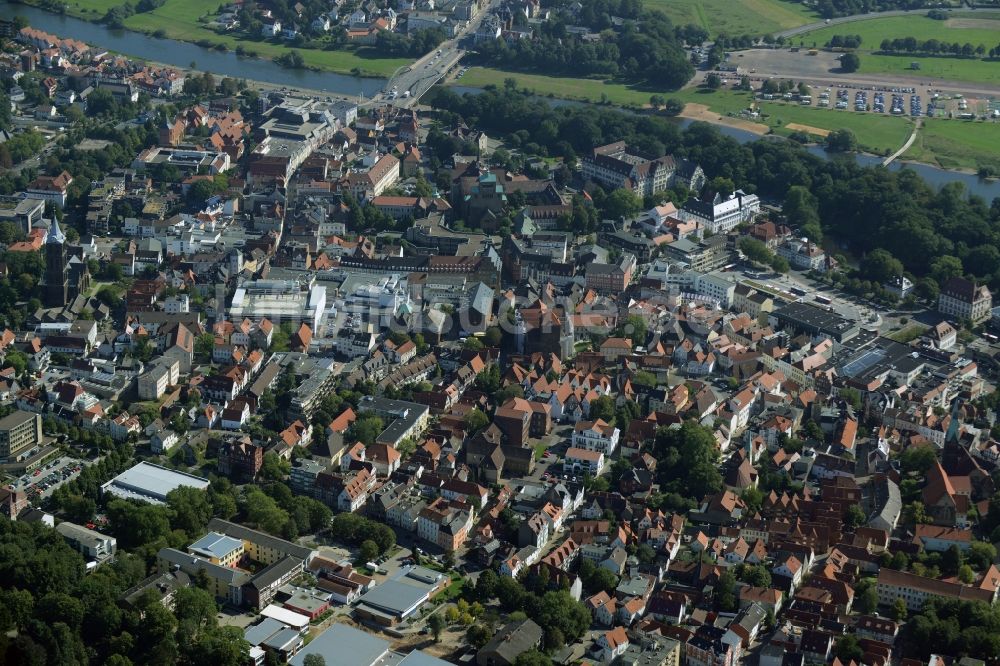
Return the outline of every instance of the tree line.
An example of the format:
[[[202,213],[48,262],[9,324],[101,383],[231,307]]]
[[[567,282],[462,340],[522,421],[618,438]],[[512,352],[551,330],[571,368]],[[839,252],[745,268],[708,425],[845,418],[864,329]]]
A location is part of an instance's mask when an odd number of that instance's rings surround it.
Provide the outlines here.
[[[589,26],[584,19],[585,27],[601,30],[599,41],[590,41],[569,33],[566,26],[575,19],[565,12],[543,25],[531,39],[518,40],[510,44],[505,40],[487,41],[476,47],[480,57],[489,64],[509,69],[578,77],[598,76],[605,77],[619,77],[627,81],[655,83],[659,86],[674,89],[681,87],[693,76],[694,70],[683,49],[683,41],[668,18],[660,12],[644,12],[637,23],[627,22],[620,26],[602,28],[605,16],[610,24],[610,16],[591,8],[592,17]],[[584,12],[594,1],[588,0],[578,18],[584,18]],[[683,30],[682,35],[692,39],[696,37]]]
[[[803,0],[797,0],[805,5],[812,5],[816,12],[823,18],[830,18],[875,12],[918,9],[936,3],[925,0],[819,0],[814,2]]]
[[[913,37],[883,39],[880,45],[880,52],[888,54],[914,54],[941,55],[965,58],[982,57],[987,51],[985,45],[981,44],[974,46],[970,43],[949,42],[932,39],[920,41]],[[999,48],[990,49],[990,57],[994,57]]]

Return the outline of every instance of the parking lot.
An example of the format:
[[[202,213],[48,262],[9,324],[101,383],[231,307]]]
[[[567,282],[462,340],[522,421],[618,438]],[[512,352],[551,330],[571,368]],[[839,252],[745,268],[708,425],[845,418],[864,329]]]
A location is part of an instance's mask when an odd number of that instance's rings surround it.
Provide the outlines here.
[[[19,477],[10,483],[10,488],[26,493],[29,499],[33,501],[45,498],[60,485],[76,477],[87,462],[77,459],[63,456],[33,471]]]

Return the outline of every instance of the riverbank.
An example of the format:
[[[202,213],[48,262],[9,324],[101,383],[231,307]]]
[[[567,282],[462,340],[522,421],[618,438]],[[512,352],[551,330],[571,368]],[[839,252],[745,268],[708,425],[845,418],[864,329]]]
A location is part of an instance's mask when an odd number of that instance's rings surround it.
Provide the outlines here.
[[[294,50],[302,56],[306,68],[367,78],[386,78],[399,68],[409,63],[410,59],[383,57],[370,47],[331,50],[308,48],[294,48],[283,42],[257,40],[226,33],[218,33],[201,20],[210,14],[203,0],[167,0],[164,4],[149,12],[137,13],[125,19],[124,28],[152,39],[165,38],[216,50],[253,52],[257,58],[271,61]],[[123,3],[115,0],[71,0],[67,4],[66,15],[93,23],[100,23],[107,10]],[[52,11],[39,0],[17,0],[17,3],[43,11]]]
[[[800,131],[821,142],[832,131],[847,129],[854,133],[861,151],[884,158],[898,150],[913,132],[914,122],[910,117],[803,106],[786,102],[757,100],[748,92],[725,89],[713,90],[692,86],[673,92],[651,90],[627,84],[598,80],[548,76],[472,66],[461,78],[449,79],[448,86],[482,88],[491,85],[502,87],[507,79],[513,79],[518,87],[542,96],[590,103],[615,105],[635,110],[650,110],[650,98],[653,94],[685,103],[681,117],[750,132],[757,135],[772,133],[788,136]],[[900,158],[905,162],[920,163],[964,173],[976,173],[983,167],[1000,171],[1000,123],[951,119],[927,119],[914,143]]]
[[[385,78],[367,78],[330,71],[284,68],[268,60],[237,55],[231,51],[220,51],[177,40],[152,38],[134,31],[110,28],[102,23],[83,20],[70,15],[45,11],[32,6],[0,0],[0,15],[8,16],[21,15],[34,27],[59,36],[71,38],[139,60],[184,69],[206,70],[217,76],[255,81],[275,86],[314,91],[320,96],[339,95],[370,98],[383,89],[387,82]]]

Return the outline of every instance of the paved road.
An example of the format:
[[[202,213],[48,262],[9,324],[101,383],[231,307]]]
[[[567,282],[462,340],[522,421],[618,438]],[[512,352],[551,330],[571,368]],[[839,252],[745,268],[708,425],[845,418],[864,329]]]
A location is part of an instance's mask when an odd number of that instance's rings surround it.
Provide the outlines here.
[[[922,126],[923,122],[923,118],[918,118],[914,125],[913,131],[903,146],[891,155],[886,158],[882,163],[883,166],[887,166],[890,164],[904,153],[912,146],[917,136],[919,130]]]
[[[385,101],[394,90],[399,95],[392,101],[396,106],[411,107],[417,104],[421,96],[440,80],[459,62],[466,52],[461,45],[466,38],[474,34],[484,19],[493,13],[494,9],[500,4],[499,0],[492,0],[473,18],[457,36],[444,42],[435,50],[416,60],[412,65],[403,68],[391,77],[383,93],[375,97],[372,101]],[[407,90],[411,95],[406,98],[401,97]]]
[[[920,15],[926,15],[928,8],[909,10],[896,10],[881,12],[872,12],[835,18],[808,24],[780,32],[774,33],[774,37],[791,37],[809,32],[821,28],[876,18],[898,16],[904,16],[913,14]],[[968,10],[965,6],[960,8],[934,8],[946,11],[953,11],[953,9]]]

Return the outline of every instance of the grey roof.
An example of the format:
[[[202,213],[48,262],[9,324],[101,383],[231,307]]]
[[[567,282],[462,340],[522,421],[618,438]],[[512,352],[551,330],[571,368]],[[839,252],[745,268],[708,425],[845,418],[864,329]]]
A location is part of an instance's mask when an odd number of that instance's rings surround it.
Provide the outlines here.
[[[302,560],[307,563],[313,558],[314,551],[307,547],[298,545],[282,539],[218,518],[213,518],[208,525],[208,529],[222,533],[232,537],[260,545],[264,545],[271,549]]]
[[[519,655],[532,649],[539,645],[543,634],[541,627],[528,618],[522,621],[507,624],[479,651],[488,654],[495,654],[502,658],[506,663],[513,663]]]
[[[440,579],[440,574],[422,567],[413,567],[400,570],[395,577],[373,588],[360,598],[361,603],[398,616],[402,616],[409,613],[426,598],[435,587]]]
[[[199,570],[204,569],[210,578],[224,581],[231,585],[237,586],[241,585],[249,578],[249,574],[240,570],[214,564],[200,557],[171,548],[163,548],[157,554],[157,558],[170,564],[179,566],[182,571],[191,575]]]
[[[334,624],[300,650],[289,662],[290,666],[303,666],[306,657],[312,654],[317,654],[323,657],[327,666],[372,666],[389,652],[389,642],[360,630],[344,624]]]
[[[210,532],[189,546],[188,550],[196,554],[204,556],[220,558],[224,557],[236,549],[242,546],[242,541],[216,532]]]
[[[111,494],[128,499],[134,499],[162,505],[170,491],[180,487],[191,487],[201,490],[208,488],[209,481],[203,478],[169,469],[143,461],[102,485],[102,492]]]
[[[255,646],[259,645],[277,633],[287,628],[287,625],[275,619],[267,617],[258,624],[246,628],[244,632],[244,638],[251,646]]]
[[[469,308],[477,312],[484,314],[488,314],[492,312],[494,295],[494,291],[483,283],[479,282],[472,286],[469,298]]]

